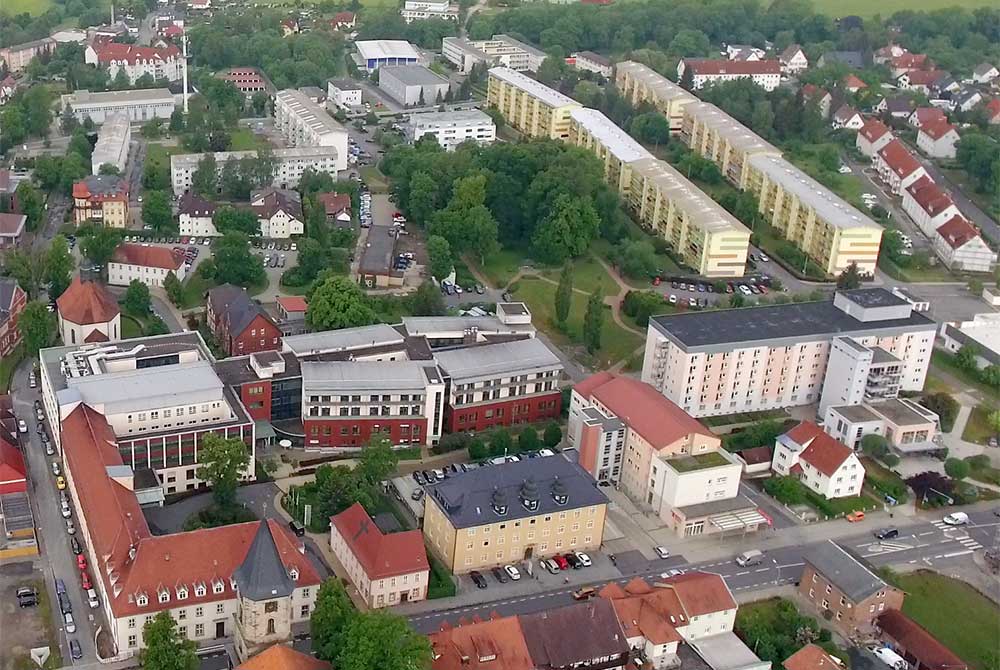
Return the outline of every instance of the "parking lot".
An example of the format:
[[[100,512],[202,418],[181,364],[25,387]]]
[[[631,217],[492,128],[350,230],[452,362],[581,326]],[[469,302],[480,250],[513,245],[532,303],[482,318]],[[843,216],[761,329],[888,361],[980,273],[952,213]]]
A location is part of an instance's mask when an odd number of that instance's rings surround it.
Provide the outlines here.
[[[50,622],[45,619],[51,612],[44,573],[29,561],[0,565],[0,629],[3,633],[0,651],[0,670],[12,670],[29,666],[30,649],[38,647],[49,647],[58,654],[58,641],[50,638]],[[16,592],[22,588],[34,589],[37,593],[36,604],[20,607]],[[26,604],[31,600],[25,599]]]
[[[739,280],[731,280],[710,282],[703,280],[698,281],[689,279],[672,277],[654,278],[653,283],[654,290],[664,295],[665,301],[673,305],[695,308],[703,308],[720,301],[728,301],[731,295],[739,294],[752,303],[755,297],[770,294],[772,279],[770,275],[763,273],[759,275],[752,275]]]

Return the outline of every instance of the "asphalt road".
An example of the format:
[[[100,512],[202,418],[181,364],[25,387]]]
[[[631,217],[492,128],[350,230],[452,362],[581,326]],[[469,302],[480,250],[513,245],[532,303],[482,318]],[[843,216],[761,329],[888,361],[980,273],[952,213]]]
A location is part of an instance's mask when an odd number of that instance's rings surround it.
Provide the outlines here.
[[[875,566],[910,564],[934,565],[965,560],[977,549],[989,545],[1000,521],[989,509],[969,512],[972,523],[965,528],[951,528],[939,521],[916,520],[905,527],[900,523],[901,535],[891,541],[878,541],[871,534],[861,533],[837,539],[841,544],[855,551]],[[614,581],[622,585],[637,576],[652,580],[671,569],[702,570],[722,575],[730,588],[736,593],[796,583],[800,575],[805,554],[824,543],[823,541],[783,546],[765,551],[765,562],[756,566],[741,567],[735,564],[731,552],[721,545],[718,558],[691,563],[681,554],[660,561],[648,561],[646,565]],[[573,603],[572,592],[582,586],[561,587],[534,594],[502,598],[503,586],[490,582],[489,595],[502,594],[497,600],[416,614],[408,618],[417,632],[428,633],[439,629],[442,623],[476,615],[486,618],[494,612],[502,616],[532,613]],[[608,582],[590,584],[599,587]]]

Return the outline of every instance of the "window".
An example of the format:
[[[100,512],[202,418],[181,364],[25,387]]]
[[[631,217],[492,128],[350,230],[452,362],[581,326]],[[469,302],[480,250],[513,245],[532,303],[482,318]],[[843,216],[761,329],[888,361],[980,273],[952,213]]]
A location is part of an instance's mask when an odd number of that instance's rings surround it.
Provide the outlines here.
[[[200,637],[204,636],[204,624],[198,623],[195,626],[195,634],[194,632],[195,637]]]
[[[159,602],[161,603],[165,603],[169,601],[170,597],[168,592],[164,590],[159,593]]]
[[[301,606],[300,617],[301,618],[305,618],[309,616],[310,606],[307,604]]]
[[[224,610],[225,608],[224,603],[218,603],[216,606],[216,614],[224,614]]]
[[[265,603],[265,607],[264,611],[267,613],[277,612],[278,608],[278,601],[269,601]]]
[[[148,603],[148,597],[144,594],[140,594],[137,598],[137,605],[144,608]]]
[[[213,583],[213,593],[216,594],[222,593],[224,590],[224,585],[222,581],[217,581]]]
[[[136,627],[136,621],[135,617],[130,617],[127,622],[129,630],[130,629],[135,629]]]
[[[137,646],[137,636],[133,634],[128,636],[128,647],[133,648]]]

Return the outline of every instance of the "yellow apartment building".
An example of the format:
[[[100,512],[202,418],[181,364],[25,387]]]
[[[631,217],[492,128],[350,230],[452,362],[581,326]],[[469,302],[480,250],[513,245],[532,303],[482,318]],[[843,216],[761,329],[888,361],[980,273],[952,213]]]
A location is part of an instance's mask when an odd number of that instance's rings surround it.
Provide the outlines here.
[[[565,140],[569,138],[571,121],[570,112],[583,105],[564,95],[517,71],[504,67],[494,67],[489,70],[487,103],[501,111],[507,124],[527,137]]]
[[[744,167],[748,158],[753,155],[766,154],[780,156],[780,151],[755,134],[717,107],[708,103],[697,102],[684,105],[680,134],[682,140],[687,146],[700,155],[716,163],[725,178],[743,191],[746,187],[746,174]]]
[[[478,468],[426,487],[423,528],[425,542],[453,574],[464,573],[575,551],[597,550],[602,544],[608,499],[582,467],[556,455]]]
[[[632,176],[630,165],[635,161],[653,157],[644,147],[616,125],[602,113],[593,109],[583,107],[570,110],[571,124],[568,142],[593,152],[603,163],[606,182],[624,196],[631,186]]]
[[[738,277],[743,275],[747,258],[751,231],[712,199],[693,185],[677,170],[665,162],[650,157],[629,164],[633,184],[622,196],[627,207],[643,228],[667,241],[683,259],[685,263],[707,277]]]
[[[852,263],[856,263],[862,273],[875,273],[883,229],[870,218],[780,156],[759,154],[749,157],[745,171],[746,188],[758,198],[758,210],[765,215],[771,226],[805,253],[830,275],[838,275]]]
[[[683,107],[690,103],[699,101],[697,97],[677,84],[643,64],[632,61],[615,63],[615,84],[621,95],[635,107],[643,103],[650,103],[669,120],[671,133],[677,134],[681,130],[683,115]]]
[[[80,225],[88,221],[96,221],[107,227],[120,228],[127,228],[129,224],[129,198],[128,183],[117,175],[91,175],[73,185],[72,194],[74,205],[73,215],[75,224]]]

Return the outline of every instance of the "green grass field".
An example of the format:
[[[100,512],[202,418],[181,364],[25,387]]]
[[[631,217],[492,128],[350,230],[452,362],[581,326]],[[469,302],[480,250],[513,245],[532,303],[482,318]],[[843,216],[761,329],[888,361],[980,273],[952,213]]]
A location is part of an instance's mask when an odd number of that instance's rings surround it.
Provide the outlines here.
[[[986,445],[990,437],[994,436],[995,432],[989,424],[987,416],[997,408],[986,405],[978,405],[973,408],[962,435],[963,440],[979,444]]]
[[[616,295],[619,291],[618,286],[596,259],[591,255],[584,258],[577,259],[572,262],[573,280],[574,289],[578,289],[590,293],[598,290],[602,296]],[[558,282],[561,274],[561,268],[553,268],[539,273],[544,277]]]
[[[263,148],[270,147],[270,144],[264,139],[256,135],[246,128],[240,128],[230,133],[231,141],[230,151],[238,151],[255,150],[259,148]]]
[[[0,14],[4,14],[12,16],[18,15],[26,12],[36,16],[42,14],[52,6],[52,0],[4,0],[0,5]]]
[[[884,0],[878,3],[872,3],[865,0],[813,0],[818,11],[833,17],[840,17],[850,15],[857,15],[863,17],[871,17],[879,13],[882,17],[887,17],[896,12],[905,10],[924,11],[959,7],[971,10],[982,7],[995,7],[995,0]]]

